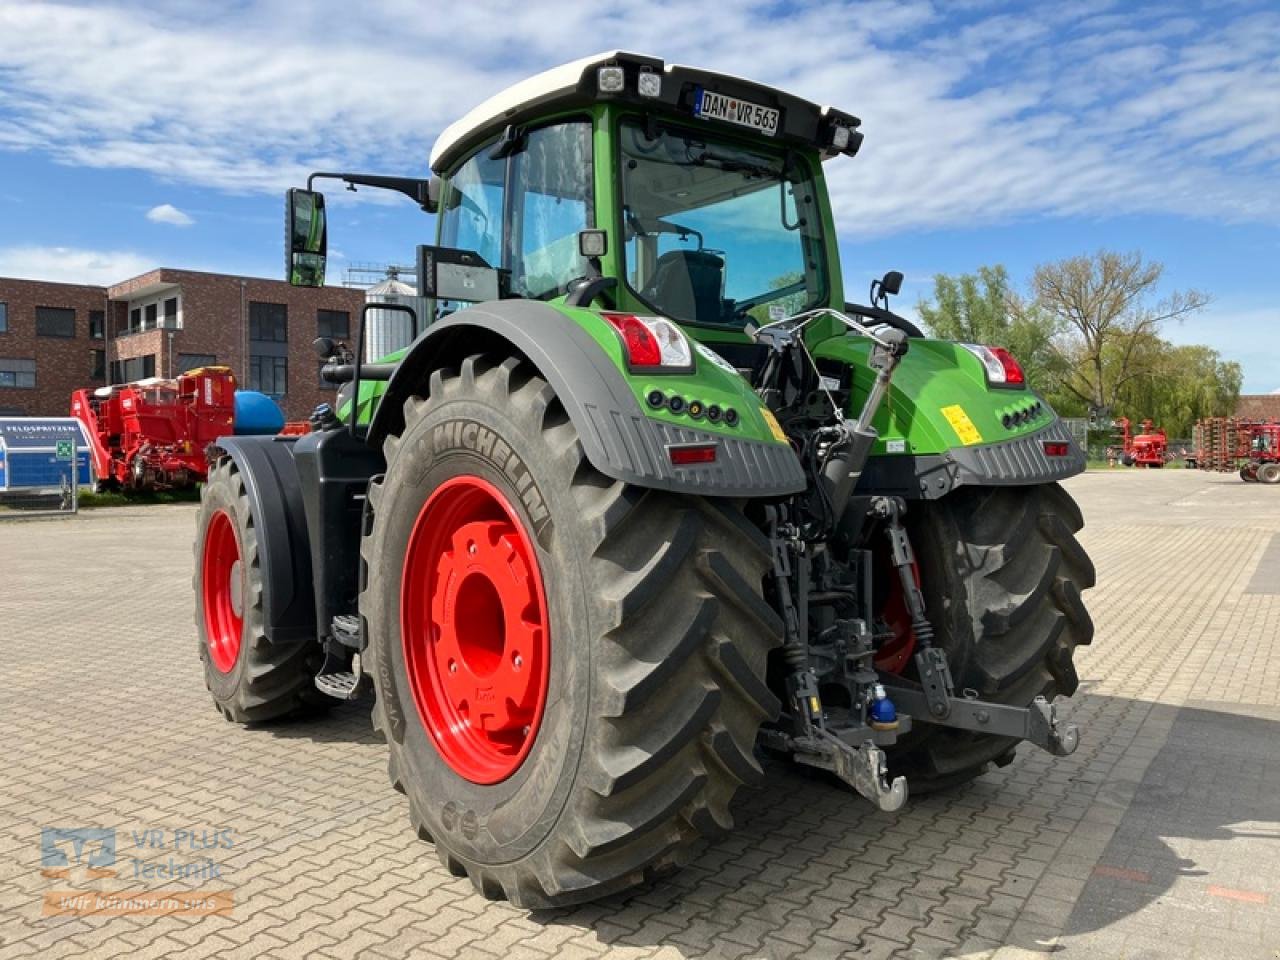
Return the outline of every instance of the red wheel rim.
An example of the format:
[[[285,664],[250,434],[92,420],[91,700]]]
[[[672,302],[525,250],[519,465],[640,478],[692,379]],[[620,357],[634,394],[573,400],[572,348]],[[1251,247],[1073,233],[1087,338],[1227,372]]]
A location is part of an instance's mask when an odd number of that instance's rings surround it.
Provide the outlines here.
[[[891,585],[887,599],[880,615],[893,634],[893,638],[885,642],[876,652],[874,663],[876,669],[893,674],[900,674],[910,661],[916,645],[916,638],[898,570],[890,563],[885,563]],[[919,565],[913,560],[912,570],[917,586],[921,583]]]
[[[242,561],[234,524],[228,512],[222,509],[211,516],[205,535],[202,570],[202,592],[205,630],[211,661],[218,671],[228,674],[237,661],[242,639],[244,587]]]
[[[476,476],[459,476],[446,481],[430,495],[411,530],[401,583],[401,634],[409,683],[419,716],[445,762],[461,777],[479,784],[495,784],[512,775],[524,761],[537,735],[547,697],[549,659],[548,616],[544,590],[533,543],[509,501],[495,486]]]

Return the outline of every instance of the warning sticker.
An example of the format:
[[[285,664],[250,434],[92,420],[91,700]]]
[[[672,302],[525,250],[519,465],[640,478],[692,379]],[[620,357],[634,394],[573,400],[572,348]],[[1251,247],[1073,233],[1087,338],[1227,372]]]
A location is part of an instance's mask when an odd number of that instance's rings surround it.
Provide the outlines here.
[[[946,418],[963,444],[968,445],[981,443],[983,438],[962,407],[958,404],[941,408],[941,412]]]

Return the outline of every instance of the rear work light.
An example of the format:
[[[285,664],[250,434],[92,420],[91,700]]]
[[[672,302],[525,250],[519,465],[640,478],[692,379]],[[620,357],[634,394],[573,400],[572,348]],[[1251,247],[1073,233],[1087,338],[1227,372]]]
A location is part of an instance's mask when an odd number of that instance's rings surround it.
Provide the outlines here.
[[[1025,387],[1025,375],[1019,363],[1007,349],[971,343],[961,343],[963,347],[975,356],[984,365],[989,385],[1008,387]]]
[[[717,444],[712,443],[708,444],[693,444],[668,447],[670,462],[675,466],[715,463],[717,455]]]
[[[1070,443],[1063,441],[1044,441],[1043,446],[1046,456],[1055,457],[1059,457],[1068,456],[1070,452]]]
[[[689,372],[693,365],[691,348],[683,333],[675,323],[663,317],[642,317],[629,314],[605,313],[604,317],[620,336],[629,367],[634,370],[647,370],[653,372]]]

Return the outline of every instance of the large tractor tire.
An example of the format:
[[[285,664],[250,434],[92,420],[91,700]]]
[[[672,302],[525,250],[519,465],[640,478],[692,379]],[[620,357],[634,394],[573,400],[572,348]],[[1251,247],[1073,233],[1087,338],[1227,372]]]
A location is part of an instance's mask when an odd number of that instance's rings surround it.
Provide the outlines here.
[[[1094,566],[1074,535],[1083,527],[1083,518],[1073,499],[1056,483],[1037,486],[958,489],[941,500],[911,504],[906,519],[919,566],[921,586],[936,643],[945,648],[957,691],[974,690],[984,700],[1027,707],[1036,696],[1069,696],[1077,689],[1078,679],[1073,662],[1075,647],[1091,643],[1094,627],[1080,595],[1095,582]],[[923,724],[886,752],[891,774],[906,774],[911,792],[921,794],[964,783],[982,774],[992,762],[1003,765],[1011,760],[1018,740]]]
[[[323,657],[315,640],[269,641],[264,630],[263,585],[256,531],[261,521],[253,514],[238,467],[226,457],[214,464],[203,487],[197,525],[194,584],[199,654],[203,662],[206,684],[218,709],[228,721],[244,723],[265,721],[320,710],[331,701],[314,687],[314,678]]]
[[[370,487],[373,525],[362,547],[367,574],[361,602],[376,693],[374,724],[388,740],[390,779],[408,797],[411,822],[455,875],[468,877],[481,894],[533,909],[587,901],[634,885],[681,865],[697,838],[732,827],[729,803],[738,787],[762,777],[752,751],[759,726],[780,708],[764,681],[768,652],[780,642],[782,624],[760,595],[768,544],[732,504],[636,488],[601,475],[585,460],[577,433],[551,387],[523,362],[472,356],[459,369],[434,373],[426,395],[406,402],[404,433],[386,440],[387,474]]]

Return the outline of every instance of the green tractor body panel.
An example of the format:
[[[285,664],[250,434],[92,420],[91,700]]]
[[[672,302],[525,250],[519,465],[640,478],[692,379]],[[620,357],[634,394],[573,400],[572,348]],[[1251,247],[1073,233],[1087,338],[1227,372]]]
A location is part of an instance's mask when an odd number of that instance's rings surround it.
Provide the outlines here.
[[[989,387],[981,361],[957,342],[932,339],[912,339],[910,350],[897,368],[888,395],[873,423],[879,436],[872,450],[872,455],[906,455],[941,454],[953,449],[1008,441],[1038,432],[1056,419],[1054,412],[1030,388]],[[816,359],[835,360],[847,365],[853,374],[853,398],[864,397],[874,376],[866,362],[872,345],[866,337],[848,336],[826,340],[813,350]]]

